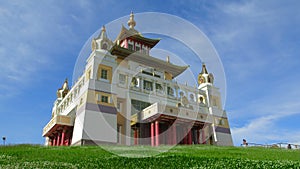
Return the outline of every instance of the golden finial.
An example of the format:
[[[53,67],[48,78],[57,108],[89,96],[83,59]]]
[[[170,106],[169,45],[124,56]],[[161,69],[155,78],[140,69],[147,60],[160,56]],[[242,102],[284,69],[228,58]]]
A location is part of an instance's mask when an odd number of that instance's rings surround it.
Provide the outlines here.
[[[104,25],[103,25],[101,29],[100,36],[101,39],[106,39],[107,37],[106,33],[106,29]]]
[[[103,25],[101,30],[102,32],[106,32],[106,29],[104,25]]]
[[[128,20],[128,25],[130,29],[134,29],[134,27],[136,24],[135,19],[134,21],[134,16],[133,12],[131,12],[129,22]]]

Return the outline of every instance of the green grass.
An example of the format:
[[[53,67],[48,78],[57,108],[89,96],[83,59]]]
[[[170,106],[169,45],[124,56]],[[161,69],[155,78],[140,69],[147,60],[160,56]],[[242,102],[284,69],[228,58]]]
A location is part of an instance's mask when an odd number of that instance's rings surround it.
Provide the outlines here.
[[[26,145],[19,145],[15,146],[10,146],[0,147],[0,168],[93,168],[151,168],[155,169],[160,168],[223,168],[277,168],[300,168],[300,150],[275,149],[271,149],[250,147],[246,148],[236,147],[222,147],[198,145],[196,146],[177,146],[169,150],[168,146],[155,147],[143,146],[128,147],[122,146],[105,146],[111,149],[116,153],[128,157],[122,157],[104,150],[100,147],[96,146],[74,147],[49,147]],[[150,157],[138,158],[136,156],[148,156],[158,154]],[[127,156],[136,157],[131,158]]]

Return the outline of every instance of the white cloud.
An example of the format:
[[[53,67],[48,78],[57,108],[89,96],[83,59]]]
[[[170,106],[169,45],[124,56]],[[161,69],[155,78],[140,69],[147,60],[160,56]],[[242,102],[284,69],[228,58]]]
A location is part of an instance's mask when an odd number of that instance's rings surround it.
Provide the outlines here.
[[[286,121],[287,118],[300,117],[300,112],[299,97],[300,93],[296,84],[292,85],[294,86],[288,85],[291,87],[283,86],[279,86],[273,94],[269,95],[264,98],[259,99],[255,102],[250,103],[240,108],[236,107],[236,109],[232,111],[229,110],[230,119],[232,122],[232,133],[235,144],[238,145],[240,144],[242,139],[245,138],[251,142],[258,143],[262,143],[262,144],[275,142],[281,142],[300,143],[300,133],[295,125],[295,121]],[[292,92],[286,92],[288,91],[294,91]]]
[[[286,117],[294,115],[299,115],[300,113],[300,112],[296,113],[295,112],[293,113],[285,113],[266,116],[263,116],[252,120],[247,124],[239,128],[237,127],[233,127],[232,129],[232,133],[235,145],[238,145],[242,143],[242,139],[246,138],[245,139],[252,143],[265,144],[277,143],[282,142],[287,142],[295,144],[299,144],[300,142],[300,132],[296,130],[288,130],[284,128],[281,128],[277,126],[280,121],[280,119]]]

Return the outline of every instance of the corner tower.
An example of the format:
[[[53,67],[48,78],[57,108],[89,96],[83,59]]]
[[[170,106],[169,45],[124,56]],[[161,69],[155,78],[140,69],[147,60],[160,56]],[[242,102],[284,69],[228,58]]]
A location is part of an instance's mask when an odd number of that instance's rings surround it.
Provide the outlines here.
[[[207,69],[205,64],[202,64],[202,69],[198,76],[198,89],[204,91],[206,94],[207,98],[206,98],[210,116],[211,116],[212,126],[211,125],[212,135],[209,141],[212,141],[214,145],[219,145],[232,146],[233,144],[230,128],[229,123],[226,112],[223,108],[222,106],[221,95],[219,89],[220,88],[217,88],[213,85],[214,81],[214,77],[212,73],[209,73]]]
[[[93,39],[91,45],[92,51],[94,51],[98,49],[109,50],[111,47],[113,43],[112,42],[107,36],[106,29],[104,25],[103,25],[100,33],[98,37]]]

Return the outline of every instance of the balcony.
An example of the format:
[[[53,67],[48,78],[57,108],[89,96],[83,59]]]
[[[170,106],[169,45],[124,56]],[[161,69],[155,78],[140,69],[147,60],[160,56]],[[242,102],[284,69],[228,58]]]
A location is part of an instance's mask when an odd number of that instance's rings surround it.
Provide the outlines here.
[[[181,84],[174,81],[167,80],[160,78],[143,74],[139,74],[134,77],[132,77],[136,80],[132,80],[130,86],[129,84],[129,88],[130,92],[135,93],[143,94],[147,95],[151,94],[151,96],[154,96],[161,97],[173,100],[178,100],[182,97],[179,93],[183,93],[183,96],[187,97],[190,103],[194,105],[199,104],[198,98],[202,95],[206,95],[205,91],[198,90],[198,88],[194,86],[189,86],[186,84]],[[206,99],[205,102],[207,102]]]
[[[43,132],[43,137],[48,136],[60,126],[73,126],[74,124],[74,120],[75,118],[70,116],[58,115],[57,115],[53,117],[48,124],[44,127]]]
[[[139,116],[138,118],[138,113],[131,116],[131,125],[135,124],[139,121],[150,122],[157,118],[163,118],[171,120],[173,120],[177,119],[181,121],[197,121],[203,123],[212,123],[212,120],[210,116],[209,117],[208,108],[206,107],[199,107],[198,110],[195,110],[183,107],[177,107],[165,106],[158,103],[154,103],[140,112]]]

